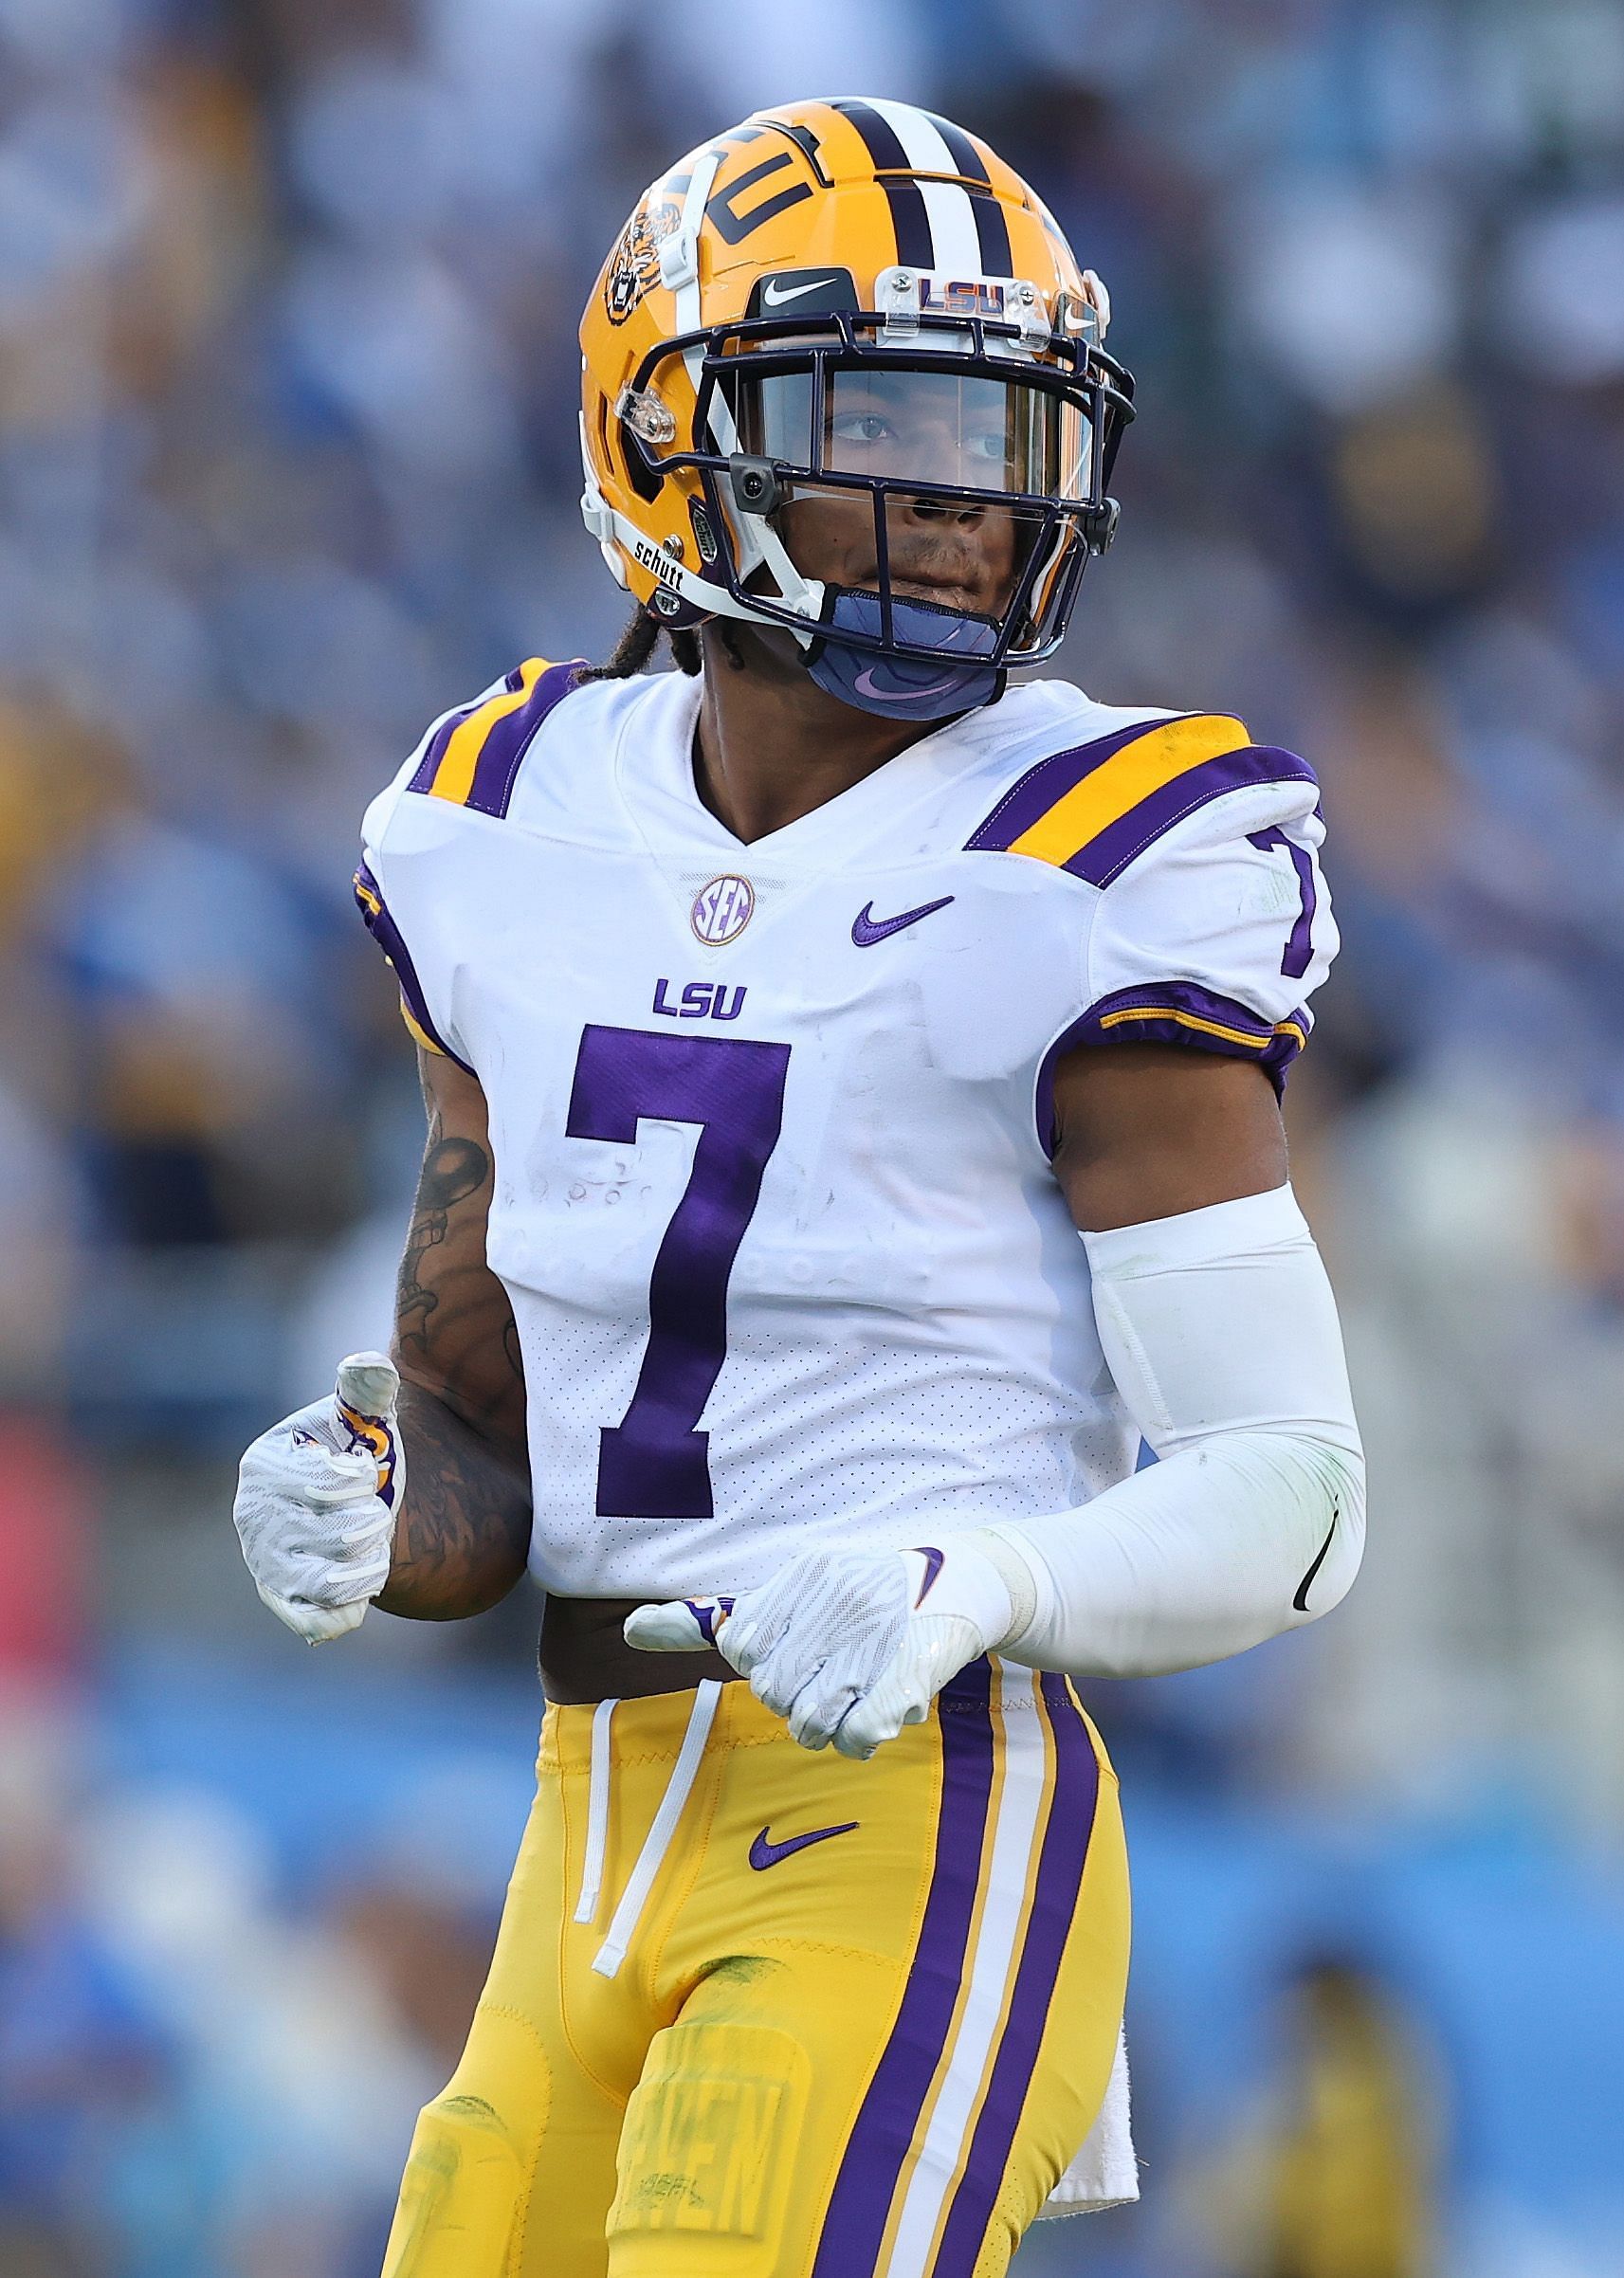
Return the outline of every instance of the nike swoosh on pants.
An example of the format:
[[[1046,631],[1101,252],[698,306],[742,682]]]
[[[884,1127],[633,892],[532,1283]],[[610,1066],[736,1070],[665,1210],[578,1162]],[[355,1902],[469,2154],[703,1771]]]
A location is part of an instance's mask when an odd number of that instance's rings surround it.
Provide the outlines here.
[[[749,1853],[749,1864],[753,1869],[762,1870],[775,1865],[796,1851],[856,1829],[859,1823],[851,1822],[816,1830],[774,1843],[770,1840],[769,1831],[765,1826],[752,1843]]]

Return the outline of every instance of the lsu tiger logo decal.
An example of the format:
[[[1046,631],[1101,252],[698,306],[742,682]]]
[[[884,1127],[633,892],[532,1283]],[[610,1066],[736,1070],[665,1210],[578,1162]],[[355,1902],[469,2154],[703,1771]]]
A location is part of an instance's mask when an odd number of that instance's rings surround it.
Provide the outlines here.
[[[639,207],[625,227],[609,265],[604,293],[606,312],[611,323],[623,324],[660,280],[659,246],[680,225],[681,208],[670,200]]]

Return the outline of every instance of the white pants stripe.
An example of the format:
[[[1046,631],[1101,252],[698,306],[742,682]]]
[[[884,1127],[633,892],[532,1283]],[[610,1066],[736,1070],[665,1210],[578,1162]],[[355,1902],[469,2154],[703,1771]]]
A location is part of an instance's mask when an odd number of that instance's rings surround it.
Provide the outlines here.
[[[1017,1667],[1003,1664],[995,1677],[1003,1714],[1004,1776],[993,1835],[985,1904],[969,1967],[969,1989],[946,2060],[946,2072],[904,2197],[890,2255],[878,2278],[926,2278],[938,2226],[965,2152],[978,2093],[994,2044],[1018,1951],[1018,1932],[1033,1855],[1042,1839],[1042,1805],[1046,1768],[1045,1723],[1035,1676]]]

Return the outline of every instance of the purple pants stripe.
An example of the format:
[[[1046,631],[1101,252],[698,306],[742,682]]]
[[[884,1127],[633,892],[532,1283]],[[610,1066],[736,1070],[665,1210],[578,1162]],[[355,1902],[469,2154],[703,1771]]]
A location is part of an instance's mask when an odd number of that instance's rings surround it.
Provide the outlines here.
[[[943,1759],[942,1792],[933,1871],[920,1933],[899,2014],[860,2108],[830,2200],[811,2278],[864,2278],[874,2269],[895,2192],[931,2085],[944,2050],[963,1976],[994,1777],[994,1735],[990,1706],[991,1669],[984,1660],[965,1670],[940,1697],[939,1711]]]
[[[996,2049],[986,2096],[974,2131],[966,2171],[953,2198],[933,2269],[933,2278],[971,2278],[1000,2189],[1036,2062],[1069,1934],[1073,1925],[1095,1818],[1099,1772],[1090,1736],[1063,1677],[1046,1672],[1039,1684],[1056,1751],[1056,1780],[1041,1848],[1031,1909],[1004,2030]]]

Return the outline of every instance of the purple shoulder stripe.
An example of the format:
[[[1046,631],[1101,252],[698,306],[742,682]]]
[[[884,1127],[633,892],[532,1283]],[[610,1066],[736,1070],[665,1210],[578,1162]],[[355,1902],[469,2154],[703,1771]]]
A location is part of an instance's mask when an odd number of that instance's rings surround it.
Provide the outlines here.
[[[525,703],[496,721],[481,750],[466,805],[498,819],[506,817],[520,764],[546,717],[576,687],[587,661],[579,659],[551,666],[539,676]]]
[[[377,882],[363,858],[354,876],[355,897],[362,918],[394,973],[404,1002],[417,1025],[439,1051],[471,1075],[475,1072],[446,1041],[432,1019],[412,960],[403,937],[384,903]]]
[[[507,814],[520,766],[537,731],[553,709],[577,686],[587,661],[578,659],[550,666],[538,677],[525,703],[497,719],[482,745],[465,804],[500,820]],[[407,787],[415,793],[430,793],[451,739],[459,728],[493,699],[487,694],[447,715],[436,727]],[[512,696],[523,687],[523,667],[518,667],[506,675],[502,687]]]
[[[1291,781],[1318,782],[1312,767],[1301,756],[1275,747],[1248,746],[1204,761],[1169,781],[1096,834],[1063,866],[1069,873],[1103,888],[1122,873],[1136,858],[1182,819],[1219,795],[1252,785]]]
[[[1170,724],[1162,720],[1141,720],[1104,738],[1059,752],[1037,762],[1011,787],[966,843],[966,850],[1005,850],[1089,774],[1121,750],[1159,727]]]
[[[453,734],[489,697],[484,695],[450,712],[437,724],[407,786],[411,792],[426,793],[430,791],[437,772]],[[510,693],[517,693],[521,685],[520,670],[517,668],[505,675],[503,686]]]
[[[1064,1030],[1045,1054],[1036,1082],[1034,1112],[1039,1141],[1052,1158],[1058,1140],[1053,1096],[1055,1070],[1062,1057],[1082,1046],[1139,1043],[1167,1044],[1253,1061],[1265,1068],[1277,1093],[1283,1093],[1287,1067],[1307,1040],[1314,1022],[1306,1008],[1298,1008],[1279,1024],[1271,1024],[1241,1002],[1190,981],[1168,980],[1118,991],[1101,999]]]

